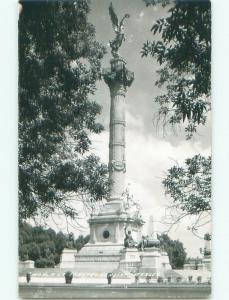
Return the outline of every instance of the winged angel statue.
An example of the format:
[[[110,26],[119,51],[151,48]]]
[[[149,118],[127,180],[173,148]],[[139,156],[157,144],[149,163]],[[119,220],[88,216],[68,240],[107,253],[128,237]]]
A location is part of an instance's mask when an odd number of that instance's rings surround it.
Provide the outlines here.
[[[124,21],[125,19],[130,17],[130,15],[129,14],[125,14],[119,24],[119,22],[116,14],[114,11],[112,3],[111,3],[109,7],[109,13],[112,23],[113,28],[115,32],[116,36],[114,39],[115,40],[109,41],[109,43],[112,50],[111,51],[111,52],[114,58],[116,58],[120,55],[118,55],[118,50],[120,47],[123,41],[125,41],[124,30]]]

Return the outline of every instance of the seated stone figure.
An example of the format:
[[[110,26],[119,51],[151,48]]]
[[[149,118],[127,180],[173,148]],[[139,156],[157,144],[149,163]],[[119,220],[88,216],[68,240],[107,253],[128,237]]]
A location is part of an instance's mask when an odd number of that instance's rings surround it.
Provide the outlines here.
[[[128,232],[126,226],[125,228],[125,232],[124,247],[127,248],[132,248],[136,247],[136,243],[133,238],[131,234],[131,232],[129,229]]]

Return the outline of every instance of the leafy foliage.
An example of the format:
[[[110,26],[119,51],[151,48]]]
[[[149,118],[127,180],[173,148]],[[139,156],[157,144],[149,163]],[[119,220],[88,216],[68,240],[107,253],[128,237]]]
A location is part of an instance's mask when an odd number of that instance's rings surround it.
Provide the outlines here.
[[[67,245],[70,239],[73,235],[71,234],[65,234],[61,232],[56,233],[53,229],[45,229],[42,227],[33,227],[26,223],[20,223],[19,228],[19,256],[20,260],[24,261],[29,259],[34,261],[36,267],[40,268],[51,267],[51,268],[60,263],[60,257],[63,250]],[[77,239],[73,239],[73,248],[79,251],[89,240],[89,235],[83,237],[81,234]]]
[[[158,87],[166,86],[166,93],[155,98],[155,102],[159,104],[158,117],[164,125],[168,124],[175,125],[187,121],[185,130],[187,139],[190,139],[197,130],[199,124],[205,125],[210,107],[209,101],[211,86],[210,78],[211,74],[211,6],[210,1],[205,0],[201,1],[191,1],[179,0],[168,10],[169,16],[156,21],[151,30],[153,34],[159,40],[149,41],[145,42],[142,49],[142,56],[152,56],[160,63],[161,69],[157,71],[160,79],[155,82]],[[151,1],[145,1],[147,5],[154,5],[159,2],[163,2],[162,6],[166,5],[168,1]]]
[[[162,182],[164,186],[167,195],[171,196],[176,207],[188,214],[193,215],[197,215],[203,212],[210,211],[211,209],[211,157],[205,157],[200,155],[196,155],[190,159],[186,159],[184,167],[177,165],[169,169],[167,175]]]
[[[158,238],[161,244],[163,250],[167,252],[169,257],[169,259],[172,269],[182,269],[184,265],[186,258],[187,255],[183,246],[183,243],[178,240],[173,240],[166,234],[161,234],[163,235],[159,235]]]
[[[73,218],[77,217],[77,212],[68,201],[69,194],[74,192],[77,198],[82,194],[86,194],[89,202],[98,200],[107,195],[107,167],[100,163],[99,159],[93,155],[88,155],[91,142],[89,133],[100,133],[103,128],[101,124],[96,122],[96,117],[101,111],[101,107],[95,102],[91,101],[90,97],[96,90],[96,82],[100,77],[101,61],[106,49],[95,40],[95,27],[88,22],[89,1],[84,0],[76,1],[21,1],[23,7],[19,22],[19,218],[23,220],[40,214],[46,218],[57,209],[69,217]]]
[[[65,246],[67,239],[65,235],[60,232],[57,234],[51,229],[46,230],[41,227],[33,227],[30,225],[25,223],[21,223],[19,227],[19,257],[21,261],[30,259],[34,261],[36,267],[53,267],[60,262],[60,255]]]
[[[88,235],[84,237],[83,235],[79,235],[79,237],[75,240],[74,245],[78,252],[80,251],[83,246],[89,242],[90,236],[91,235]]]

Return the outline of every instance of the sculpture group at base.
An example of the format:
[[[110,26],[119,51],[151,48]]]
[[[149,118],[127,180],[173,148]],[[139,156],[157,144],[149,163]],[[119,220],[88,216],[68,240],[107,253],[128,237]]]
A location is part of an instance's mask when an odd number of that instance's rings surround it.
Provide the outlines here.
[[[134,240],[131,233],[131,230],[127,230],[127,227],[125,227],[125,232],[124,247],[127,248],[136,248],[141,251],[144,251],[145,248],[150,248],[154,247],[159,248],[160,246],[160,242],[159,240],[150,238],[148,234],[147,236],[142,235],[142,237],[139,243],[135,241]]]
[[[149,237],[149,235],[145,236],[142,236],[142,238],[140,242],[139,243],[137,248],[141,250],[142,251],[144,251],[145,248],[149,248],[154,247],[159,248],[160,246],[160,241],[158,240],[154,240]]]

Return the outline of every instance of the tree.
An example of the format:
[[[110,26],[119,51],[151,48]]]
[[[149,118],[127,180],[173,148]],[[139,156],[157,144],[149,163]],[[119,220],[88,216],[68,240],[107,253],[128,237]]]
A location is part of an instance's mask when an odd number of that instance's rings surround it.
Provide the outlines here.
[[[188,215],[196,216],[196,218],[190,229],[194,232],[201,226],[209,222],[211,211],[211,157],[206,157],[199,155],[195,155],[194,157],[186,159],[183,166],[176,165],[169,169],[166,176],[162,182],[164,186],[166,195],[168,195],[172,198],[173,202],[171,206],[172,209],[181,211],[179,219],[180,219]]]
[[[56,248],[56,251],[59,256],[62,252],[66,245],[66,236],[60,231],[59,231],[56,236],[55,244]]]
[[[29,243],[28,246],[28,253],[29,259],[33,260],[34,261],[35,261],[40,258],[40,249],[38,245],[36,243],[32,242],[33,243]]]
[[[150,56],[156,59],[162,67],[157,71],[159,78],[156,82],[156,85],[164,88],[165,93],[156,97],[155,102],[159,104],[158,116],[158,120],[163,122],[163,126],[170,124],[171,126],[185,122],[186,139],[190,139],[197,130],[198,125],[206,123],[210,108],[211,79],[211,4],[209,0],[198,1],[194,0],[192,1],[178,0],[174,1],[164,0],[144,0],[147,6],[160,4],[164,7],[169,7],[167,17],[157,20],[153,25],[151,29],[155,40],[145,42],[142,49],[142,56]],[[187,215],[195,216],[194,221],[189,228],[194,232],[202,225],[208,223],[211,209],[211,158],[197,155],[192,158],[188,158],[185,163],[186,167],[180,167],[178,164],[168,170],[166,176],[162,182],[165,188],[165,193],[172,197],[173,203],[170,207],[169,220],[167,222],[167,212],[165,220],[171,227]]]
[[[169,124],[174,125],[187,121],[185,129],[187,139],[190,139],[197,130],[197,126],[200,124],[204,125],[207,121],[208,113],[210,109],[211,72],[211,4],[209,0],[195,1],[179,0],[175,1],[161,0],[144,0],[147,6],[161,3],[163,7],[170,3],[175,2],[168,11],[168,17],[157,20],[151,29],[154,36],[157,40],[145,42],[142,49],[142,56],[151,56],[157,60],[162,67],[157,71],[159,78],[156,82],[157,86],[166,88],[166,93],[155,98],[155,102],[159,104],[158,116],[158,120],[163,122],[163,125]]]
[[[79,252],[83,246],[89,242],[90,236],[91,235],[88,235],[84,237],[83,235],[78,235],[80,236],[76,239],[74,244],[76,249],[77,249],[77,252]]]
[[[106,197],[108,189],[107,178],[107,167],[96,157],[89,153],[91,141],[90,133],[100,133],[103,128],[101,124],[96,122],[96,117],[101,111],[101,107],[95,102],[90,100],[90,96],[96,92],[96,81],[100,79],[101,60],[105,52],[105,48],[95,40],[95,27],[87,21],[90,9],[88,0],[78,0],[76,1],[21,1],[22,7],[19,22],[19,173],[19,217],[20,221],[39,215],[45,218],[54,212],[63,213],[68,217],[76,218],[78,213],[71,201],[84,197],[89,203]]]
[[[160,242],[162,249],[168,253],[169,259],[172,269],[182,269],[184,265],[186,258],[187,255],[183,246],[183,243],[178,240],[173,240],[166,234],[161,234],[163,235],[158,235],[158,238]]]
[[[36,226],[34,227],[26,223],[20,223],[19,228],[19,256],[20,260],[24,261],[29,259],[35,261],[35,266],[41,268],[50,267],[54,267],[55,265],[60,263],[60,259],[63,249],[66,247],[67,241],[69,238],[69,234],[65,234],[61,231],[56,234],[56,232],[50,228],[46,229],[41,226]],[[85,237],[79,236],[73,243],[73,247],[78,250],[82,248],[89,240],[89,235]],[[82,240],[81,246],[77,248],[77,241]]]
[[[36,259],[35,266],[37,268],[54,268],[55,264],[54,260],[52,259],[54,258],[49,259],[51,258],[41,258],[37,260]]]
[[[28,251],[28,247],[27,245],[23,245],[23,244],[21,241],[19,244],[19,257],[21,261],[25,261],[29,259]]]

